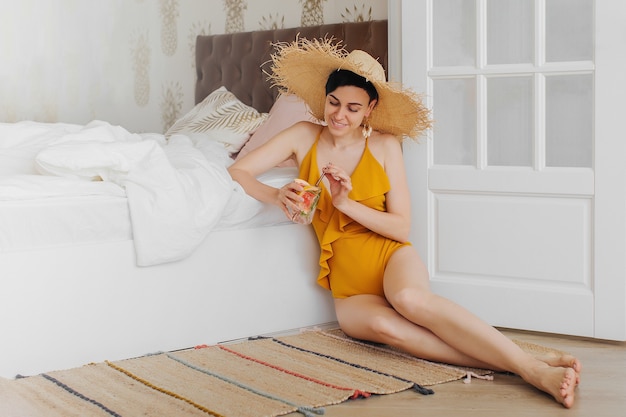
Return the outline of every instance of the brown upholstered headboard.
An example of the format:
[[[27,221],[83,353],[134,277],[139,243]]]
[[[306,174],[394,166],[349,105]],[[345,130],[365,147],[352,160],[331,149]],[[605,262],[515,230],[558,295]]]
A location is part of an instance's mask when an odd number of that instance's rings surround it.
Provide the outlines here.
[[[270,62],[271,44],[277,42],[289,42],[295,40],[297,36],[301,38],[317,38],[332,37],[340,41],[347,50],[360,49],[366,51],[379,60],[386,71],[388,62],[387,20],[376,21],[342,23],[317,26],[202,36],[197,36],[196,47],[196,62],[197,80],[195,90],[195,102],[198,103],[217,88],[224,86],[243,102],[262,112],[268,112],[279,92],[267,82],[267,76],[263,71],[269,72]]]

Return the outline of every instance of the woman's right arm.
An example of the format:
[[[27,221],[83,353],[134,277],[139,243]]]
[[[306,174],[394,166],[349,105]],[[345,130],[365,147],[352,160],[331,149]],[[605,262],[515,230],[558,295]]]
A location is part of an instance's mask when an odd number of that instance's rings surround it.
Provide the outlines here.
[[[247,194],[262,202],[279,206],[288,217],[287,203],[293,210],[297,208],[296,202],[302,201],[297,192],[303,188],[293,181],[279,189],[267,185],[257,180],[257,176],[274,167],[294,154],[299,162],[304,152],[308,151],[312,142],[305,139],[311,136],[311,132],[317,132],[320,128],[311,123],[303,122],[296,124],[280,133],[263,145],[249,153],[244,157],[231,165],[228,170],[232,178],[240,184]]]

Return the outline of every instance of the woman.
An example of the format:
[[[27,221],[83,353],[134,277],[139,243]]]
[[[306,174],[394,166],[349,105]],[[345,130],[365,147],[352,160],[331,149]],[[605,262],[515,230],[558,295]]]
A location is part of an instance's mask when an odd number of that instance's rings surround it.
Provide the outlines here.
[[[255,177],[293,155],[299,163],[299,177],[313,184],[323,173],[322,192],[312,223],[321,246],[319,284],[332,292],[339,325],[346,334],[356,338],[395,346],[419,358],[464,366],[513,372],[537,388],[548,393],[567,408],[573,405],[581,364],[572,356],[534,358],[494,328],[454,303],[430,292],[427,269],[408,240],[410,225],[409,193],[399,137],[406,135],[414,138],[430,126],[427,111],[412,92],[394,87],[385,81],[384,71],[377,61],[362,51],[347,52],[328,41],[301,41],[280,45],[273,58],[273,82],[287,92],[296,94],[308,104],[314,116],[324,121],[323,126],[308,122],[300,122],[280,133],[266,144],[235,163],[229,169],[232,177],[255,199],[279,206],[288,217],[297,207],[303,186],[294,181],[278,189],[260,183]]]

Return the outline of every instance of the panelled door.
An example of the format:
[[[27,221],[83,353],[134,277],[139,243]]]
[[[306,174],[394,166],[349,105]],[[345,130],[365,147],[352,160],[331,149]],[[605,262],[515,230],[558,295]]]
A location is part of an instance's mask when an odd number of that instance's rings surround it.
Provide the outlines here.
[[[624,95],[624,52],[615,53],[624,43],[623,21],[626,9],[623,2],[577,0],[404,0],[390,3],[390,19],[397,15],[401,22],[402,82],[421,92],[432,111],[434,129],[417,144],[405,142],[404,150],[413,196],[413,240],[429,268],[433,290],[455,300],[494,325],[513,328],[626,340],[626,139],[618,122],[626,119],[622,97],[618,102],[616,91]]]

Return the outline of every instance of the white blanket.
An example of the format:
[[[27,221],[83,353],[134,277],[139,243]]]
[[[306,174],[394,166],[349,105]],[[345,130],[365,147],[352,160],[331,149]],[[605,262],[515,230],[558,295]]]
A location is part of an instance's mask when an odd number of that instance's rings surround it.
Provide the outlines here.
[[[85,126],[68,128],[64,125],[51,125],[44,129],[42,124],[21,123],[21,128],[11,125],[11,140],[24,146],[30,141],[39,148],[35,158],[36,168],[42,176],[23,175],[22,181],[10,176],[0,179],[0,199],[6,199],[13,189],[17,198],[29,198],[28,192],[15,183],[25,184],[19,181],[42,182],[34,188],[49,189],[48,194],[63,193],[62,189],[72,189],[76,192],[92,193],[107,187],[94,187],[94,185],[111,184],[107,192],[118,193],[120,188],[125,191],[128,200],[138,266],[146,266],[179,260],[189,255],[219,222],[232,195],[237,188],[227,171],[229,160],[228,153],[220,145],[209,143],[197,144],[188,136],[176,135],[167,140],[161,134],[132,134],[122,128],[97,120]],[[231,222],[241,221],[253,213],[230,209]],[[58,181],[53,181],[45,175],[57,177]],[[49,187],[58,182],[59,188]]]

